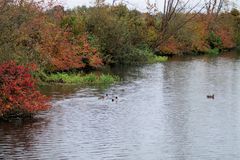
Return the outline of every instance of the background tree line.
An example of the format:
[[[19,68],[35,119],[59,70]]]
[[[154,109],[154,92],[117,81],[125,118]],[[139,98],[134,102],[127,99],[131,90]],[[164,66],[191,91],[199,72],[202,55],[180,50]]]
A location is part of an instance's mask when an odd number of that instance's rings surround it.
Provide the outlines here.
[[[177,0],[164,0],[163,10],[159,10],[156,5],[146,1],[148,12],[144,13],[137,10],[130,10],[124,2],[115,1],[110,5],[105,4],[104,0],[95,0],[95,6],[91,7],[80,6],[75,8],[66,10],[61,6],[49,1],[44,1],[38,2],[27,0],[0,0],[0,63],[10,60],[14,60],[19,64],[26,64],[33,63],[37,64],[40,69],[47,71],[64,71],[89,68],[93,69],[98,68],[104,65],[125,64],[133,64],[144,63],[155,54],[164,55],[198,54],[209,53],[218,54],[221,50],[235,48],[240,42],[240,20],[239,11],[234,8],[230,11],[222,10],[226,2],[223,0],[205,0],[204,3],[196,3],[191,6],[190,1],[184,2]]]

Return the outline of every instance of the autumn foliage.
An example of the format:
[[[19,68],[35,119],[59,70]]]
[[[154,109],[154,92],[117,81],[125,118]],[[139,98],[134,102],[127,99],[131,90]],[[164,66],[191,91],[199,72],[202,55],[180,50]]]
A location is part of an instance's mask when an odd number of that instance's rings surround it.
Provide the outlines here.
[[[199,54],[215,52],[219,54],[222,50],[234,48],[240,44],[240,12],[236,9],[224,12],[217,8],[215,3],[209,3],[205,11],[199,12],[192,11],[188,12],[184,12],[186,6],[180,9],[169,2],[181,2],[178,0],[169,1],[168,5],[173,5],[163,13],[155,11],[147,13],[143,13],[137,10],[131,10],[123,3],[111,6],[105,4],[103,0],[92,7],[78,7],[66,10],[59,4],[54,5],[53,0],[43,0],[39,1],[29,0],[0,0],[0,117],[6,116],[31,114],[49,108],[48,102],[48,98],[40,94],[36,89],[35,82],[30,73],[29,67],[26,68],[27,64],[36,64],[42,72],[48,73],[62,71],[82,71],[99,68],[106,64],[108,65],[123,64],[136,64],[139,62],[147,62],[149,57],[155,57],[154,53],[168,55],[187,54]]]
[[[184,26],[175,34],[170,37],[160,45],[158,47],[161,53],[170,54],[174,55],[179,54],[183,55],[187,53],[189,54],[194,53],[200,53],[198,54],[208,53],[208,51],[215,48],[220,50],[229,49],[235,48],[237,45],[236,40],[236,36],[234,35],[238,29],[236,27],[236,20],[232,14],[226,13],[220,13],[219,17],[215,18],[214,23],[209,24],[208,19],[208,15],[202,14],[197,15],[194,19]],[[212,18],[211,19],[213,22]]]
[[[92,47],[89,43],[87,38],[87,34],[80,35],[76,36],[71,32],[71,28],[64,29],[51,22],[48,22],[47,17],[40,17],[40,21],[39,19],[32,20],[31,22],[23,24],[20,29],[21,33],[25,37],[25,41],[21,41],[26,45],[34,48],[40,55],[39,60],[51,71],[60,70],[65,71],[73,69],[82,69],[86,67],[91,67],[96,68],[101,67],[102,61],[99,53],[96,48]]]
[[[0,28],[3,34],[0,35],[0,61],[12,60],[16,61],[20,64],[36,63],[39,66],[44,70],[49,71],[66,71],[74,69],[83,69],[88,67],[97,68],[102,66],[102,58],[97,48],[92,47],[88,40],[88,33],[84,33],[80,35],[75,35],[72,27],[66,26],[62,27],[60,24],[64,16],[64,9],[60,6],[52,7],[52,4],[46,3],[47,1],[37,3],[33,1],[22,0],[20,4],[16,1],[10,2],[6,1],[2,11],[0,11],[0,19],[1,23]]]
[[[229,28],[228,28],[223,27],[219,29],[216,33],[221,39],[223,46],[223,48],[233,48],[237,45],[236,44],[234,40],[234,36],[233,34],[234,34],[232,30]]]
[[[10,60],[14,60],[19,64],[35,63],[43,70],[48,72],[57,71],[82,70],[87,68],[96,69],[106,64],[130,64],[139,61],[146,61],[146,51],[158,51],[155,53],[161,53],[170,55],[200,53],[208,53],[212,48],[210,40],[212,35],[216,36],[221,39],[222,44],[218,50],[228,49],[236,47],[240,40],[239,23],[239,14],[237,10],[215,13],[215,10],[207,8],[209,12],[204,11],[197,13],[193,12],[185,13],[184,10],[171,14],[175,18],[167,20],[163,13],[145,13],[135,10],[130,10],[126,5],[122,4],[111,6],[104,4],[91,7],[78,7],[66,10],[63,6],[57,4],[54,6],[51,0],[36,1],[20,0],[12,0],[14,1],[3,0],[4,3],[0,3],[0,32],[0,63]],[[215,8],[213,5],[208,7]],[[166,24],[165,28],[162,24]],[[182,23],[187,21],[188,23]]]
[[[30,73],[30,69],[20,65],[18,65],[14,62],[12,61],[10,62],[4,63],[0,65],[0,118],[17,117],[22,117],[24,116],[33,114],[39,111],[47,110],[50,106],[48,103],[49,98],[46,97],[36,90],[35,80],[33,78]],[[31,66],[32,70],[35,67]]]

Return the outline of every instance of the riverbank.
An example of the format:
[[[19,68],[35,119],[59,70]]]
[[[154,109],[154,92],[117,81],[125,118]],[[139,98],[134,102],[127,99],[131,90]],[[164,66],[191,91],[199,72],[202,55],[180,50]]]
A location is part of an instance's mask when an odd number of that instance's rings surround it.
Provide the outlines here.
[[[52,73],[48,74],[42,73],[39,76],[40,79],[39,84],[54,84],[52,83],[59,84],[69,84],[86,85],[90,85],[88,86],[95,85],[110,85],[120,81],[120,78],[117,76],[108,74],[98,73],[89,73],[89,74],[73,72],[59,72],[55,73]]]
[[[88,86],[92,86],[101,85],[108,86],[112,84],[116,83],[120,81],[120,79],[118,76],[107,73],[102,73],[104,72],[100,70],[99,72],[95,72],[95,71],[89,73],[79,72],[72,72],[70,71],[66,72],[62,72],[46,73],[42,71],[37,72],[36,71],[35,76],[38,80],[40,85],[53,84],[72,84]],[[147,59],[144,63],[143,61],[142,64],[148,64],[159,63],[168,61],[169,58],[165,56],[158,56],[153,54],[149,55],[147,55]]]

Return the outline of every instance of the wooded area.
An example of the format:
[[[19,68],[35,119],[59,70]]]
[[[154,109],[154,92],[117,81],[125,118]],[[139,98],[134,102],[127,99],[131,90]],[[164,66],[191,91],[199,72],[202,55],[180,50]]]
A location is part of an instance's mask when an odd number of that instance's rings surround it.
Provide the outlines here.
[[[190,6],[189,1],[183,3],[179,0],[164,0],[163,13],[153,4],[147,1],[148,13],[143,13],[137,10],[129,10],[124,2],[113,1],[111,5],[105,5],[104,0],[100,0],[95,1],[95,6],[91,7],[78,7],[65,11],[63,6],[57,5],[51,1],[39,2],[24,0],[2,0],[0,6],[1,7],[0,18],[1,22],[0,49],[1,63],[10,60],[14,60],[21,64],[35,63],[41,68],[48,71],[61,70],[82,69],[88,67],[97,68],[105,64],[130,64],[133,62],[140,63],[145,61],[148,56],[152,55],[155,50],[159,55],[192,54],[196,54],[212,52],[213,49],[228,49],[236,47],[239,42],[239,11],[234,8],[230,11],[222,10],[226,2],[222,0],[205,0],[205,4],[198,2]]]

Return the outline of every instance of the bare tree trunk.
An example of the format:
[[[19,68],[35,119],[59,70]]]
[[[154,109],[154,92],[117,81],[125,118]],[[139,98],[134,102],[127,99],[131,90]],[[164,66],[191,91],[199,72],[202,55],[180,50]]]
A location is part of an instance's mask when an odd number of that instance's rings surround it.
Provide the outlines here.
[[[207,12],[207,14],[213,16],[214,14],[216,18],[217,17],[222,9],[222,8],[224,4],[225,0],[205,0],[205,4]]]
[[[213,25],[216,21],[224,5],[225,1],[226,0],[205,0],[205,6],[207,15],[208,29],[211,30],[213,26]]]
[[[157,43],[156,42],[156,46],[157,48],[160,44],[161,45],[175,34],[188,23],[203,10],[204,6],[200,7],[196,13],[196,11],[200,4],[200,0],[193,6],[189,8],[187,7],[189,4],[190,0],[188,0],[185,2],[184,3],[180,0],[164,0],[163,12],[162,17],[162,22],[160,30],[161,34],[161,35]],[[179,13],[184,13],[186,18],[186,20],[180,22],[175,28],[170,31],[170,22],[172,22],[175,20],[176,20],[178,14],[181,14]],[[195,11],[195,13],[192,12]]]

